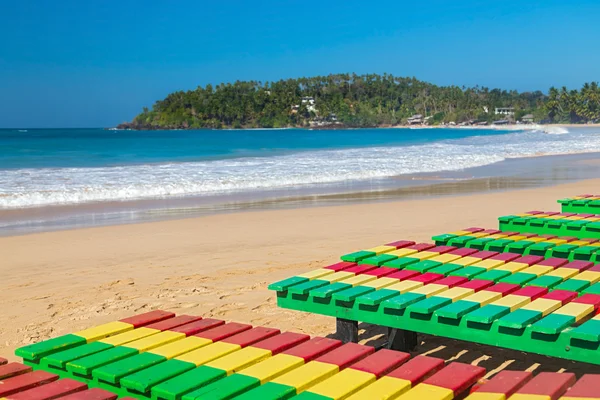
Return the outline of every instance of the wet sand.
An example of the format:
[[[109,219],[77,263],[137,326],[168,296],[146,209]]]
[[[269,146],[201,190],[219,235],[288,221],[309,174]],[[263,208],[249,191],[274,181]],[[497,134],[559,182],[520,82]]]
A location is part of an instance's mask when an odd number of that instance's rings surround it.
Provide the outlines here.
[[[335,262],[341,254],[401,239],[425,241],[435,234],[471,226],[497,227],[497,216],[534,209],[558,210],[556,199],[580,193],[598,191],[600,178],[550,187],[416,200],[235,213],[167,221],[70,230],[0,238],[0,263],[2,307],[0,311],[0,354],[11,357],[16,347],[149,310],[158,308],[184,313],[270,326],[317,335],[329,335],[335,330],[332,318],[276,308],[274,293],[267,291],[268,283]],[[521,353],[424,336],[419,352],[435,350],[431,355],[468,362],[480,363],[492,370],[510,361],[514,368],[554,370],[583,368],[578,364],[539,357],[526,357]],[[364,343],[380,344],[383,340],[380,330],[365,326],[360,336]]]

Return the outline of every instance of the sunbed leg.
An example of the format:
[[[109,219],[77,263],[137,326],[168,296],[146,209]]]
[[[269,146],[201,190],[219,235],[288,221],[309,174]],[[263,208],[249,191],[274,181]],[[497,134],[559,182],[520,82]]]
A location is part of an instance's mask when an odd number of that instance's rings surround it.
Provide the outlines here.
[[[393,328],[388,328],[388,342],[386,347],[393,350],[404,351],[409,351],[414,350],[417,346],[417,332]]]
[[[348,320],[340,318],[336,318],[336,335],[341,341],[345,343],[351,342],[358,343],[358,322],[356,321]]]

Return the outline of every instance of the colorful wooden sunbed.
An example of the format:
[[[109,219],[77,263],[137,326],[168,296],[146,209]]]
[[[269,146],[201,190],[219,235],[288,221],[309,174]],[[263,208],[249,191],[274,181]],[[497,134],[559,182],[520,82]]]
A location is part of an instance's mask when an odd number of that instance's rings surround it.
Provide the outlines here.
[[[562,212],[583,213],[587,213],[600,214],[600,195],[583,194],[583,195],[576,196],[569,198],[561,199],[557,201],[561,206]]]
[[[423,243],[403,240],[342,256],[341,262],[272,284],[269,288],[277,292],[278,306],[336,317],[339,331],[347,333],[349,341],[356,339],[358,321],[394,328],[390,344],[394,348],[407,349],[416,343],[414,331],[586,362],[600,364],[600,266],[590,261],[532,255]],[[506,251],[506,247],[496,249]]]
[[[580,239],[591,238],[600,239],[600,216],[596,214],[583,213],[579,214],[564,212],[560,213],[556,212],[529,211],[529,212],[516,215],[503,216],[499,218],[499,226],[501,231],[514,231],[520,233],[533,233],[541,235],[571,236]]]
[[[119,395],[142,399],[250,399],[261,400],[294,398],[307,400],[396,398],[409,399],[419,396],[433,400],[451,399],[464,393],[484,376],[485,368],[455,362],[447,365],[440,359],[423,356],[411,358],[409,354],[386,349],[375,351],[374,347],[291,332],[281,332],[275,329],[184,315],[177,316],[163,311],[154,311],[20,348],[16,352],[28,366],[18,364],[34,374],[79,385],[105,390]],[[0,395],[8,398],[2,390],[13,378],[0,382]]]

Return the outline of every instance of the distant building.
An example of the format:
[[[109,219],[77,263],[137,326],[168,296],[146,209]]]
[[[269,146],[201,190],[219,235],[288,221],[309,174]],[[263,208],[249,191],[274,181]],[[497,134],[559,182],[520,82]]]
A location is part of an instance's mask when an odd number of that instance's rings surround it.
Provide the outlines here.
[[[508,120],[504,119],[502,120],[498,120],[493,122],[492,124],[495,125],[506,125],[510,122]]]
[[[315,100],[313,97],[309,96],[306,96],[301,99],[303,105],[306,105],[307,110],[310,112],[318,113],[317,112],[315,105]]]
[[[531,114],[527,114],[521,118],[521,121],[524,123],[528,123],[530,124],[534,122],[534,116]]]
[[[512,107],[496,107],[495,110],[495,114],[498,115],[514,115],[514,108]]]
[[[423,123],[423,116],[420,114],[415,114],[407,119],[407,123],[410,125],[421,124]]]

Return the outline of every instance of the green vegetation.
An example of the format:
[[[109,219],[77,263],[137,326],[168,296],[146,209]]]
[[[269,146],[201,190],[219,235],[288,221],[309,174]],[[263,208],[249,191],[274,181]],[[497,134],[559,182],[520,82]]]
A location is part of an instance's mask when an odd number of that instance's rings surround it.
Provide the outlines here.
[[[585,84],[581,91],[551,88],[548,95],[539,91],[522,93],[476,86],[472,88],[452,86],[439,86],[411,78],[395,77],[389,74],[377,75],[337,74],[310,78],[290,79],[264,83],[255,81],[221,84],[213,88],[210,84],[188,92],[178,91],[155,103],[151,110],[146,108],[131,123],[120,126],[141,129],[243,128],[305,126],[318,122],[322,124],[335,123],[351,127],[369,127],[401,124],[414,114],[422,114],[430,124],[470,121],[491,122],[503,117],[494,114],[495,107],[513,107],[515,111],[514,119],[519,120],[526,114],[532,114],[534,122],[581,123],[600,120],[600,90],[597,83]],[[302,100],[305,96],[314,99],[314,107],[309,99]]]

